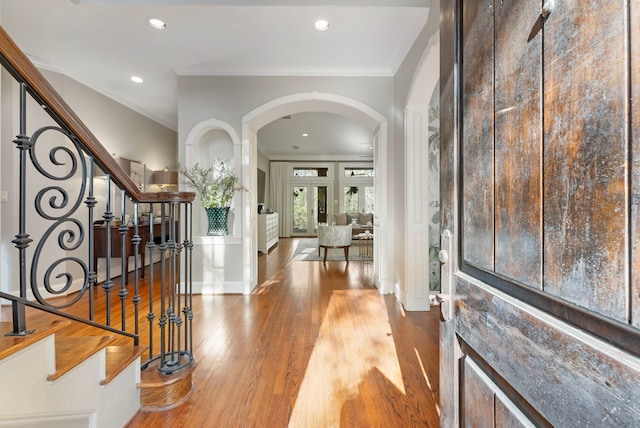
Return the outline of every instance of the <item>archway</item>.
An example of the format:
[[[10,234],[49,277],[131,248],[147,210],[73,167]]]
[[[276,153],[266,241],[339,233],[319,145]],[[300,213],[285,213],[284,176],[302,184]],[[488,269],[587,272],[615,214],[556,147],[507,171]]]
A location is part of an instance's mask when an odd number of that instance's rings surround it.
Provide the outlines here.
[[[334,94],[315,92],[309,92],[290,95],[275,99],[256,108],[242,118],[242,166],[243,182],[250,183],[250,188],[257,188],[257,131],[268,123],[286,115],[304,112],[327,112],[341,115],[364,124],[374,132],[374,163],[376,170],[374,187],[375,187],[376,206],[387,207],[387,189],[381,183],[387,183],[387,165],[379,160],[379,153],[387,153],[387,119],[369,106],[350,98]],[[243,241],[244,279],[249,293],[257,284],[257,216],[255,192],[243,195],[242,237]],[[388,285],[388,257],[375,245],[374,250],[374,268],[376,285],[382,293],[391,291]],[[387,213],[383,210],[376,214],[378,241],[384,242],[388,233]]]

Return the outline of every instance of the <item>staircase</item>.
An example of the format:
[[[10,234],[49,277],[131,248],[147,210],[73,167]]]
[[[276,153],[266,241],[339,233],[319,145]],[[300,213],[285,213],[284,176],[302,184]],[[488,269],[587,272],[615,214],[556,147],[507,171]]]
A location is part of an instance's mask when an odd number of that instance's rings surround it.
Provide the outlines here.
[[[14,289],[0,288],[0,303],[11,302],[11,322],[0,322],[0,378],[4,381],[0,393],[0,427],[122,427],[139,410],[164,411],[187,400],[193,388],[192,374],[197,364],[191,350],[193,341],[191,299],[192,203],[196,195],[190,192],[143,193],[4,31],[0,26],[0,64],[17,81],[19,88],[14,117],[19,118],[13,142],[19,154],[16,168],[18,179],[10,193],[19,197],[13,205],[18,230],[3,234],[16,236],[13,240],[1,244],[16,247]],[[36,101],[56,124],[42,126],[28,136],[26,127],[27,105]],[[121,257],[120,278],[111,276],[111,259],[116,254],[129,254],[135,259],[132,274],[127,271],[127,257]],[[94,170],[105,172],[106,193],[104,201],[99,201],[93,189]],[[159,212],[159,222],[142,223],[139,214],[139,204],[147,204],[153,212]],[[105,258],[106,280],[98,284],[97,254],[112,255]],[[119,216],[134,218],[133,226],[118,222],[113,208],[118,208]],[[149,262],[149,276],[143,280],[140,275],[139,263]],[[95,240],[97,222],[103,230],[105,240]],[[116,187],[118,196],[112,196],[111,185]]]
[[[49,323],[32,323],[33,333],[24,337],[6,336],[12,329],[11,323],[0,323],[0,375],[5,386],[0,391],[0,427],[117,427],[121,427],[139,410],[139,391],[136,386],[140,378],[140,356],[147,348],[136,346],[111,345],[115,338],[110,336],[56,337],[56,333],[69,326],[70,321],[54,321]]]

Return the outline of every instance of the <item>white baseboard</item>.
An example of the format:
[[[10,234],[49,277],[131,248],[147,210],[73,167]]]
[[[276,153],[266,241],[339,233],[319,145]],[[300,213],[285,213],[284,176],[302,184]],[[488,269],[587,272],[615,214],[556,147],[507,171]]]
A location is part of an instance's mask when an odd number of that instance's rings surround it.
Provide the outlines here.
[[[195,282],[195,280],[192,284],[193,290],[193,294],[213,295],[226,294],[244,294],[245,290],[244,283],[240,281],[229,281],[221,283],[215,283]],[[183,291],[181,288],[181,292]]]

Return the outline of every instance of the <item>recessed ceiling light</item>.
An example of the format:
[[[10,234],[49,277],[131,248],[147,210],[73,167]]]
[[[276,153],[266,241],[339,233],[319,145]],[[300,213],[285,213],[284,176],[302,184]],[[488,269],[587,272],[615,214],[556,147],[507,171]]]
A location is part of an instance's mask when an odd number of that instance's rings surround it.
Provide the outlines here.
[[[308,137],[309,134],[307,133],[303,133],[302,136],[304,137]]]
[[[162,30],[166,29],[166,25],[165,22],[159,19],[155,18],[150,18],[148,21],[149,25],[156,29],[161,30]]]
[[[371,146],[369,146],[369,150],[373,150],[373,147]]]
[[[326,31],[329,27],[329,23],[327,20],[321,19],[319,20],[317,20],[314,25],[316,30],[321,31]]]
[[[131,81],[132,81],[136,83],[143,83],[143,79],[141,77],[137,76],[133,76],[131,77]]]

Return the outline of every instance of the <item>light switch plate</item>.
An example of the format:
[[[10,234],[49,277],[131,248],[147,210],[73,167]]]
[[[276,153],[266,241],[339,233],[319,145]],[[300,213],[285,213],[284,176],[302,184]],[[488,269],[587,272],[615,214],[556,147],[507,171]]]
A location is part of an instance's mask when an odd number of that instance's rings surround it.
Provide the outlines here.
[[[1,191],[0,194],[0,201],[4,203],[8,202],[8,191]]]

